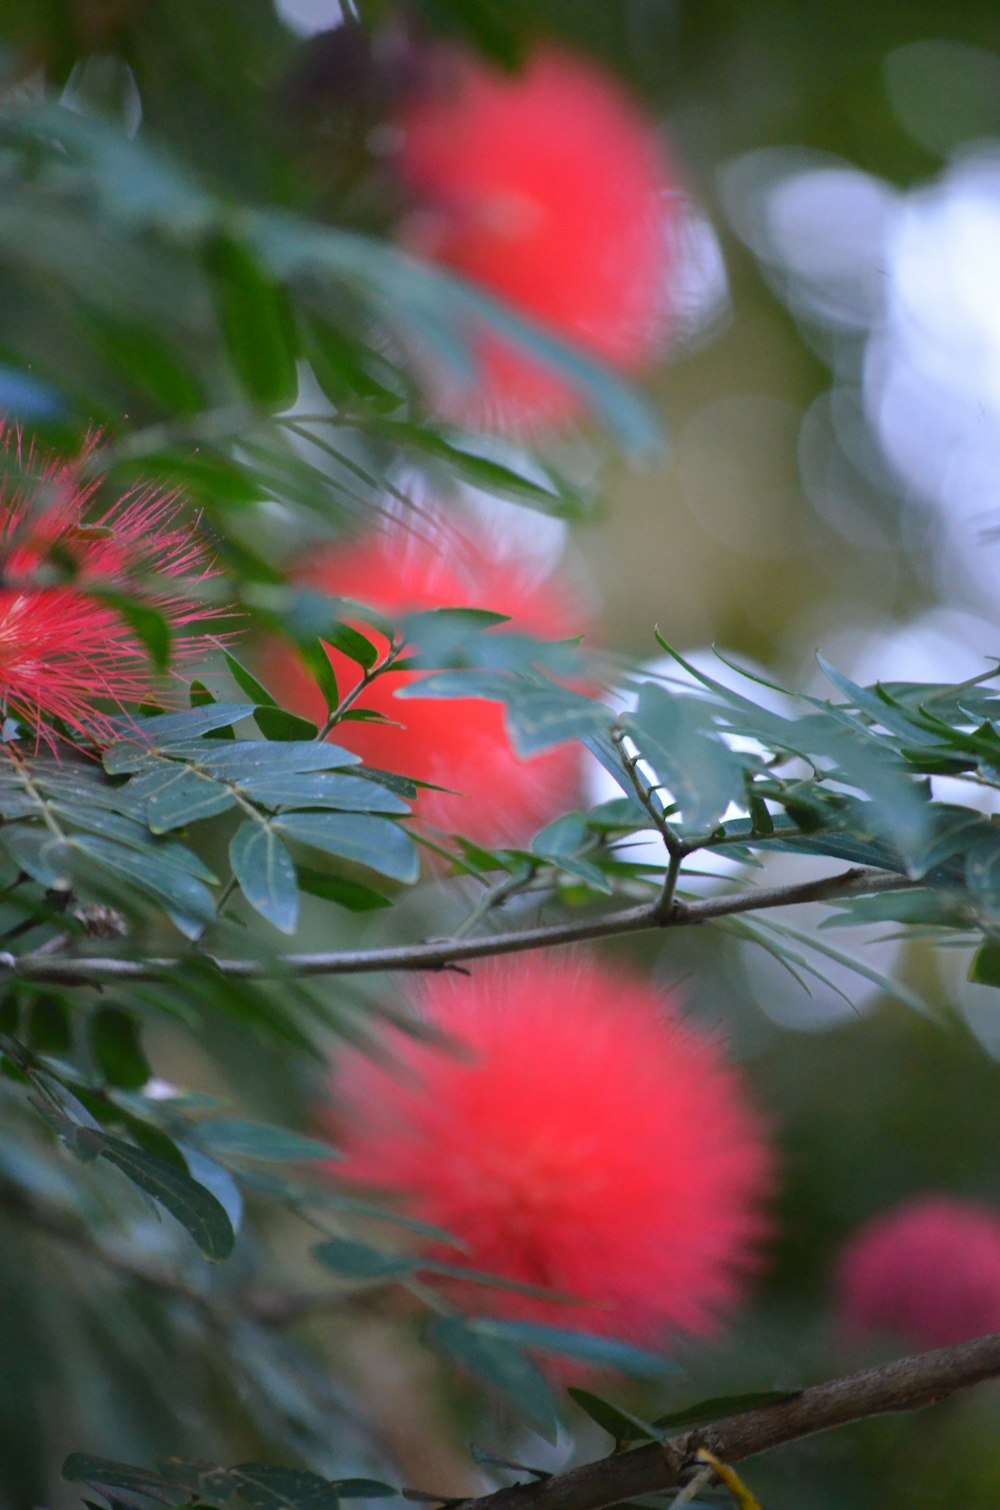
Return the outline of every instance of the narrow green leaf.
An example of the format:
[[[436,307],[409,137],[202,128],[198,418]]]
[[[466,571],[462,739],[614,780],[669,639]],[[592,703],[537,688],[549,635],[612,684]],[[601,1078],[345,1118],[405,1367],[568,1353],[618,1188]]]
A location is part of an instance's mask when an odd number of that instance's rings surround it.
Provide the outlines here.
[[[144,646],[155,666],[160,670],[166,670],[170,665],[172,646],[172,632],[168,619],[162,611],[136,597],[106,589],[93,589],[91,595],[114,609],[126,622]]]
[[[121,1008],[109,1006],[100,1008],[91,1018],[88,1029],[90,1049],[96,1067],[105,1080],[114,1086],[127,1090],[135,1090],[146,1084],[151,1074],[150,1066],[143,1049],[138,1021],[133,1014]]]
[[[581,1358],[598,1365],[617,1368],[643,1378],[656,1378],[681,1373],[679,1366],[664,1355],[613,1338],[578,1330],[533,1323],[481,1318],[475,1324],[482,1334],[532,1349]]]
[[[189,1135],[216,1157],[238,1157],[273,1162],[330,1160],[342,1157],[331,1144],[286,1129],[256,1122],[224,1118],[200,1120]]]
[[[401,815],[410,813],[410,804],[384,786],[360,776],[336,773],[299,774],[289,773],[241,781],[241,789],[247,797],[268,807],[317,808]]]
[[[339,1275],[351,1279],[381,1281],[413,1273],[418,1266],[415,1260],[404,1255],[388,1253],[358,1241],[335,1238],[317,1244],[312,1251],[314,1256],[319,1262]]]
[[[664,1438],[662,1430],[632,1413],[623,1407],[617,1406],[582,1388],[570,1387],[567,1393],[592,1420],[606,1431],[618,1442],[644,1441],[660,1441]]]
[[[247,246],[231,237],[217,236],[206,247],[205,260],[210,277],[218,322],[236,377],[247,394],[255,403],[284,408],[294,400],[298,388],[295,325],[290,303],[283,289],[267,276]]]
[[[971,982],[993,987],[1000,987],[1000,941],[991,938],[982,944],[975,953],[969,967],[967,979]]]
[[[271,741],[310,741],[318,738],[319,726],[313,721],[283,708],[266,705],[255,709],[254,718],[260,732],[265,739]]]
[[[329,741],[274,741],[240,740],[222,747],[215,742],[201,742],[173,746],[168,753],[175,758],[189,759],[205,769],[217,778],[242,783],[259,777],[309,773],[358,764],[360,756]]]
[[[299,897],[295,865],[287,848],[269,823],[248,819],[239,828],[231,841],[229,852],[231,866],[247,902],[275,927],[285,934],[294,934],[297,925],[299,912]]]
[[[216,913],[214,899],[204,884],[194,876],[150,854],[138,853],[110,841],[88,835],[73,837],[72,846],[122,880],[135,885],[180,914],[204,922],[211,921]]]
[[[133,1490],[155,1498],[164,1493],[174,1500],[178,1486],[176,1479],[169,1479],[162,1473],[83,1453],[72,1453],[64,1461],[61,1471],[63,1481]]]
[[[178,1143],[176,1146],[183,1158],[188,1172],[198,1185],[207,1190],[215,1197],[226,1213],[234,1233],[238,1233],[242,1226],[244,1210],[243,1196],[231,1172],[221,1164],[198,1149],[186,1143]]]
[[[671,1432],[708,1423],[763,1407],[787,1402],[798,1398],[801,1391],[766,1390],[748,1393],[710,1398],[682,1410],[657,1417],[653,1424],[663,1432]]]
[[[182,763],[164,761],[144,776],[138,777],[139,789],[146,801],[147,823],[152,834],[164,834],[219,814],[236,805],[236,796],[227,786],[216,780],[208,773],[194,770]]]
[[[712,832],[731,803],[742,798],[745,787],[742,763],[713,727],[704,707],[693,699],[675,696],[656,684],[647,682],[640,687],[635,713],[623,716],[621,722],[681,809],[686,831],[702,834]]]
[[[146,768],[156,760],[158,751],[172,743],[196,739],[210,732],[230,726],[253,714],[253,704],[230,704],[216,703],[208,706],[145,718],[122,718],[114,721],[122,737],[119,743],[113,745],[105,752],[103,760],[105,770],[112,775],[128,774]]]
[[[359,864],[397,881],[412,885],[419,877],[419,853],[410,835],[396,823],[389,819],[366,814],[318,813],[284,813],[272,819],[272,826],[288,837],[339,858]]]
[[[237,1496],[240,1504],[250,1510],[338,1510],[338,1485],[313,1473],[266,1464],[247,1462],[225,1471],[225,1483]]]
[[[170,1163],[109,1135],[82,1128],[76,1135],[82,1151],[90,1150],[92,1156],[104,1158],[115,1166],[138,1187],[168,1210],[187,1230],[207,1259],[214,1261],[224,1260],[231,1253],[235,1240],[233,1229],[223,1206],[208,1190]]]
[[[300,863],[297,867],[300,891],[332,902],[354,912],[362,912],[390,908],[393,904],[392,900],[369,886],[350,878],[331,875]]]
[[[399,1493],[397,1489],[380,1481],[366,1478],[346,1478],[330,1482],[341,1498],[380,1498],[397,1497]]]
[[[536,1364],[509,1342],[481,1330],[481,1324],[454,1317],[438,1318],[430,1328],[428,1339],[430,1346],[455,1365],[502,1398],[546,1439],[555,1442],[558,1432],[558,1421],[552,1395],[546,1380]]]
[[[333,648],[339,651],[367,671],[375,665],[379,658],[379,652],[376,646],[356,628],[349,624],[341,621],[332,621],[322,630],[322,639]]]
[[[63,998],[55,995],[43,994],[30,1003],[27,1031],[28,1044],[39,1052],[63,1057],[71,1053],[74,1038],[69,1003]]]
[[[275,699],[255,676],[228,650],[223,650],[224,658],[229,671],[240,690],[258,707],[278,707]]]

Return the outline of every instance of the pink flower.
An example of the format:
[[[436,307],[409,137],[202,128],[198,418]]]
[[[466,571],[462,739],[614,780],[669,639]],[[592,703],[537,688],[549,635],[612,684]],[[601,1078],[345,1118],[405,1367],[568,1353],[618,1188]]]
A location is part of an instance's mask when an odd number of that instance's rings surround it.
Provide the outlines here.
[[[174,663],[187,661],[203,648],[197,637],[175,636],[181,626],[214,615],[180,591],[142,586],[149,572],[165,578],[204,577],[211,572],[207,551],[190,526],[180,521],[180,499],[149,489],[128,494],[102,512],[87,513],[99,481],[81,482],[78,462],[29,450],[18,456],[24,475],[15,483],[0,481],[0,700],[5,714],[34,729],[36,740],[52,746],[58,736],[50,721],[60,720],[71,739],[106,741],[113,733],[108,714],[151,697],[159,682],[147,650],[119,608],[100,594],[127,595],[158,610],[175,634],[171,647]],[[0,425],[0,446],[21,448],[20,436]]]
[[[452,48],[432,49],[420,81],[406,94],[398,122],[402,134],[397,168],[415,206],[404,233],[413,250],[461,274],[593,356],[628,373],[640,371],[656,355],[670,317],[669,290],[677,199],[675,181],[653,126],[617,83],[594,65],[548,44],[538,49],[520,74],[512,75]],[[436,397],[440,408],[462,422],[529,431],[562,422],[580,411],[580,396],[552,370],[485,331],[475,341],[482,371],[473,390],[442,377]]]
[[[390,671],[378,677],[357,705],[384,714],[392,723],[348,722],[338,724],[333,737],[374,767],[396,771],[451,790],[421,792],[415,809],[428,824],[466,835],[485,845],[523,843],[545,822],[572,807],[580,794],[580,759],[577,747],[565,745],[523,761],[512,748],[501,704],[477,699],[398,699],[394,693],[426,673]],[[582,626],[569,594],[554,581],[536,583],[509,561],[491,555],[473,541],[453,541],[446,557],[440,544],[399,529],[326,548],[306,560],[293,575],[298,582],[366,603],[390,617],[437,607],[482,607],[512,616],[512,630],[551,639],[578,634]],[[275,644],[266,655],[266,671],[291,708],[319,721],[326,715],[321,695],[304,667],[288,648]],[[327,645],[342,697],[356,686],[362,673],[346,656]]]
[[[616,966],[607,967],[586,956],[495,960],[471,977],[440,976],[428,981],[418,997],[424,1017],[458,1043],[458,1051],[391,1032],[392,1066],[350,1055],[337,1081],[344,1107],[324,1116],[347,1156],[343,1169],[351,1180],[402,1192],[412,1215],[445,1228],[468,1246],[461,1258],[439,1249],[449,1260],[580,1298],[571,1304],[461,1285],[462,1299],[485,1313],[537,1320],[654,1345],[682,1332],[707,1335],[742,1296],[769,1224],[760,1207],[773,1188],[774,1161],[761,1119],[750,1107],[739,1072],[727,1065],[717,1039],[682,1019],[676,1000]]]
[[[1000,1330],[1000,1215],[982,1205],[945,1195],[927,1195],[912,1200],[872,1220],[853,1237],[841,1254],[836,1281],[840,1322],[848,1337],[862,1338],[876,1332],[890,1332],[909,1345],[922,1349],[942,1346]]]

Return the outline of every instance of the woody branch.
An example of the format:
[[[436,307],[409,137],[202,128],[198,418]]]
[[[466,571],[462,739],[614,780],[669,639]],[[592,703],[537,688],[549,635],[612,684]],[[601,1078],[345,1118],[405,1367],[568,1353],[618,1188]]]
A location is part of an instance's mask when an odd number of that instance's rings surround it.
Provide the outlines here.
[[[734,1415],[708,1426],[601,1460],[543,1480],[512,1486],[464,1503],[463,1510],[595,1510],[643,1495],[680,1487],[697,1469],[696,1452],[704,1447],[725,1463],[733,1463],[808,1436],[881,1414],[920,1409],[1000,1375],[1000,1332],[966,1342],[912,1356],[812,1386],[784,1401]]]
[[[282,975],[297,977],[446,969],[477,959],[577,943],[643,931],[695,926],[738,914],[910,888],[921,884],[894,872],[865,867],[853,867],[832,877],[686,902],[675,899],[668,914],[662,915],[659,902],[614,911],[600,917],[518,930],[477,938],[453,938],[360,951],[279,954],[260,958],[221,958],[203,952],[196,956],[208,960],[221,976],[236,979],[270,979]],[[0,981],[20,980],[64,986],[145,981],[167,978],[185,966],[191,955],[131,959],[111,956],[52,956],[38,952],[21,956],[0,952]]]

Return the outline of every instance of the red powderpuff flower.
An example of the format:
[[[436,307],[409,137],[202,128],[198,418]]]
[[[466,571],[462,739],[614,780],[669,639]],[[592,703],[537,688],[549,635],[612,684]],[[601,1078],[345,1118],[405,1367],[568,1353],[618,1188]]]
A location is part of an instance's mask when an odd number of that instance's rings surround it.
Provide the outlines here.
[[[188,525],[179,521],[180,499],[148,490],[131,493],[91,519],[86,511],[99,482],[81,482],[78,462],[31,451],[19,455],[22,473],[16,483],[0,482],[0,703],[5,714],[35,729],[36,741],[54,746],[56,735],[49,722],[59,719],[71,736],[101,742],[113,738],[113,727],[101,704],[112,704],[114,712],[152,696],[158,683],[147,649],[118,609],[95,593],[129,594],[162,613],[171,630],[214,614],[180,592],[142,589],[142,578],[149,572],[165,578],[206,577],[211,569],[205,548]],[[175,662],[189,659],[202,648],[197,637],[174,636],[171,653]],[[10,435],[0,424],[0,445],[9,445]]]
[[[848,1338],[860,1339],[879,1332],[890,1332],[916,1348],[939,1347],[1000,1330],[1000,1215],[976,1203],[943,1195],[928,1195],[910,1201],[866,1224],[845,1247],[839,1262],[836,1283],[840,1321]]]
[[[550,45],[538,49],[518,76],[452,49],[436,48],[399,112],[398,172],[416,204],[403,235],[413,250],[460,273],[542,325],[613,366],[629,373],[642,369],[656,353],[669,319],[669,285],[678,198],[674,179],[653,126],[615,82],[592,65]],[[563,421],[580,410],[580,397],[560,376],[491,333],[482,332],[475,343],[481,369],[474,392],[441,379],[440,408],[462,422],[529,431]]]
[[[580,759],[577,747],[565,745],[524,760],[516,754],[507,732],[501,704],[478,699],[397,699],[395,693],[426,673],[388,671],[377,678],[358,704],[393,719],[393,724],[353,722],[338,723],[334,737],[373,767],[395,771],[451,790],[421,792],[415,809],[428,824],[466,835],[486,845],[524,842],[544,823],[573,806],[581,788]],[[484,607],[510,616],[515,630],[551,640],[577,634],[581,626],[570,595],[555,582],[535,583],[526,571],[465,539],[463,552],[454,542],[447,559],[440,545],[399,529],[326,548],[294,571],[296,582],[366,603],[390,618],[438,607]],[[326,711],[320,692],[298,658],[288,648],[274,644],[266,654],[266,670],[292,709],[321,722]],[[361,674],[355,662],[327,645],[342,697],[356,687]]]
[[[460,1053],[392,1032],[394,1068],[350,1055],[338,1084],[345,1108],[325,1117],[347,1158],[341,1169],[354,1181],[402,1192],[414,1217],[444,1227],[467,1246],[460,1262],[524,1283],[545,1286],[581,1299],[569,1303],[462,1285],[482,1310],[656,1345],[679,1333],[708,1334],[739,1299],[769,1225],[760,1206],[771,1190],[774,1162],[761,1119],[749,1106],[740,1074],[726,1063],[717,1038],[683,1020],[675,999],[627,973],[581,956],[554,960],[534,957],[493,962],[472,978],[440,977],[425,985],[419,1003],[428,1021],[460,1044]]]

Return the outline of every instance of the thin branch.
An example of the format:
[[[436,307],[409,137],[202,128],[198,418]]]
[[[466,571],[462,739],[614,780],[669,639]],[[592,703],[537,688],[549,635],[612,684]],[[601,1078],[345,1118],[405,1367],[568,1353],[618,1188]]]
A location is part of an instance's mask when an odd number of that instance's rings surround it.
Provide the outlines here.
[[[322,741],[328,738],[338,723],[342,721],[345,714],[364,693],[376,678],[390,669],[406,647],[404,641],[396,640],[391,643],[388,652],[369,668],[362,667],[362,676],[358,682],[339,702],[331,711],[316,736],[317,741]]]
[[[854,867],[833,877],[686,902],[675,901],[668,916],[659,915],[659,902],[623,909],[592,919],[569,921],[480,938],[447,939],[361,951],[279,954],[261,958],[219,958],[209,954],[133,959],[104,956],[49,958],[37,952],[19,957],[0,951],[0,984],[14,980],[67,986],[162,980],[190,968],[192,958],[205,960],[224,978],[248,980],[386,972],[442,970],[466,961],[588,941],[649,930],[689,927],[737,914],[916,887],[922,884],[899,874],[866,867]]]
[[[901,1359],[808,1388],[787,1400],[736,1415],[658,1443],[653,1443],[538,1481],[514,1485],[464,1503],[462,1510],[598,1510],[635,1497],[680,1487],[698,1470],[697,1451],[705,1447],[724,1463],[736,1462],[808,1436],[881,1414],[921,1409],[985,1381],[1000,1377],[1000,1332],[968,1342]]]

